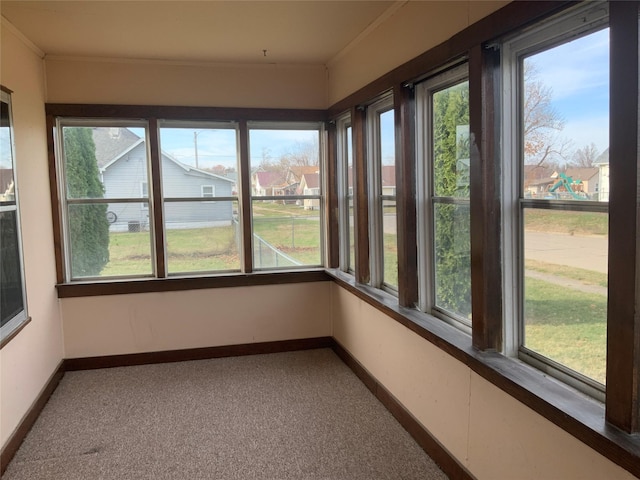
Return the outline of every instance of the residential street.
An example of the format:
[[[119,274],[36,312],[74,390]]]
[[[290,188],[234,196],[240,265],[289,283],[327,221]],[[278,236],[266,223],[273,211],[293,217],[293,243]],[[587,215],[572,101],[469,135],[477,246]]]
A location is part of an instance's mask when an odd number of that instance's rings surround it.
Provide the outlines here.
[[[554,264],[563,265],[591,270],[607,274],[608,268],[607,262],[608,236],[585,236],[537,232],[526,232],[525,239],[525,254],[527,258]]]

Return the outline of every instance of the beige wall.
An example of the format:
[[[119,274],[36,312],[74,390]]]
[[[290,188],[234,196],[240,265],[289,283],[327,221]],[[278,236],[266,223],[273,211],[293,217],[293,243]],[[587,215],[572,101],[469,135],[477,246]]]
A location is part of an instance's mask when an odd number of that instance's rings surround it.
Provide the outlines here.
[[[323,109],[327,107],[327,93],[326,68],[321,66],[261,65],[226,65],[184,64],[173,62],[73,59],[47,57],[46,63],[48,103],[87,103],[112,104],[276,108],[298,108]]]
[[[60,299],[64,326],[65,358],[72,358],[194,348],[329,336],[331,332],[330,304],[331,282],[307,283],[171,292]]]
[[[635,477],[490,383],[410,330],[337,285],[333,283],[333,335],[360,363],[404,405],[427,430],[477,478],[494,480],[561,479],[630,479]]]
[[[330,106],[393,69],[445,41],[461,30],[505,5],[508,1],[486,1],[466,0],[462,1],[409,1],[404,4],[360,41],[346,49],[329,62],[328,100]]]
[[[28,308],[32,321],[0,351],[0,445],[4,445],[61,361],[63,355],[62,334],[55,287],[56,280],[49,187],[44,104],[45,93],[42,59],[17,32],[3,22],[1,29],[1,48],[0,83],[14,92],[12,98],[15,140],[17,182],[22,218],[22,228]]]

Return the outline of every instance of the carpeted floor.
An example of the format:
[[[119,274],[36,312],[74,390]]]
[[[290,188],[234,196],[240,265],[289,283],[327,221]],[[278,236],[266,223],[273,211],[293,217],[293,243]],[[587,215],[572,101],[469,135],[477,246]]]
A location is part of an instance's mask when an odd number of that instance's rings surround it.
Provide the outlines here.
[[[387,411],[330,349],[75,372],[67,373],[9,466],[2,480],[185,479],[296,479],[368,480],[383,479],[443,479],[447,478]]]

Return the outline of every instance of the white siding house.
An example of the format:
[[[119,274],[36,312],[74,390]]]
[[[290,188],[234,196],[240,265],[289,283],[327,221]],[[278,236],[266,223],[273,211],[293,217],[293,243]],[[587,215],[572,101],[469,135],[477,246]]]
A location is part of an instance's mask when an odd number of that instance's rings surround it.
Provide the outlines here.
[[[126,128],[93,128],[93,137],[96,148],[96,156],[105,192],[105,198],[123,199],[140,198],[149,198],[147,151],[144,140]],[[180,162],[167,153],[161,152],[161,162],[163,185],[163,198],[194,198],[229,197],[233,195],[232,188],[234,180],[189,166]],[[212,202],[198,201],[189,202],[164,202],[164,217],[168,228],[222,225],[230,224],[233,217],[233,203],[229,201]],[[134,231],[149,227],[149,210],[147,201],[138,203],[109,203],[107,211],[112,230],[125,230]]]

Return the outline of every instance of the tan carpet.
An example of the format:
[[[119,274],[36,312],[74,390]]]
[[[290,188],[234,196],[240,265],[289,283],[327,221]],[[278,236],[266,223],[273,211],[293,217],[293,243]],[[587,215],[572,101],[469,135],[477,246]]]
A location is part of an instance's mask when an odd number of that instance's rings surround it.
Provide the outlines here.
[[[1,480],[184,479],[367,479],[443,479],[447,478],[387,411],[330,349],[75,372],[67,373],[5,473]]]

